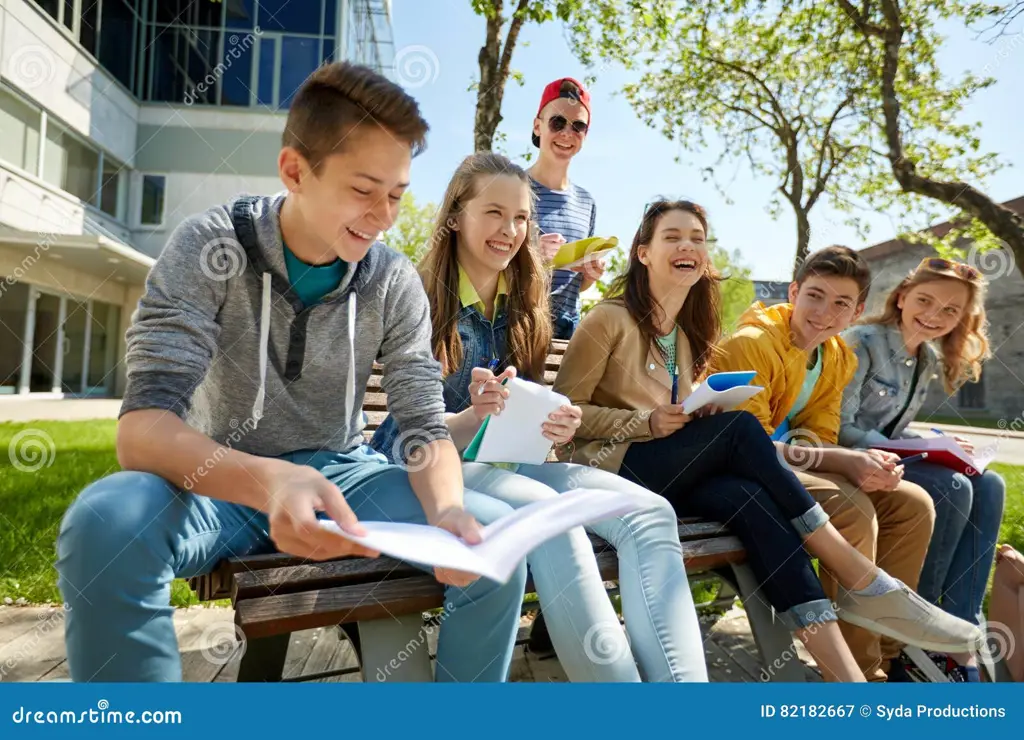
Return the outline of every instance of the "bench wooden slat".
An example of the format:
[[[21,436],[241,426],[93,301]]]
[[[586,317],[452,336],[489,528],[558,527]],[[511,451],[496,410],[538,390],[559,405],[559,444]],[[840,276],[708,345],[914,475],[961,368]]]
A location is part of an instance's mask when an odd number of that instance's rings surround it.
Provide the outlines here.
[[[236,621],[249,639],[343,623],[403,615],[437,608],[443,605],[443,587],[430,575],[353,584],[238,600],[236,607]],[[683,552],[688,572],[699,572],[745,561],[745,552],[736,537],[717,537],[683,544]],[[618,578],[618,556],[611,549],[598,553],[598,566],[604,581]],[[527,583],[527,591],[534,588]]]
[[[374,559],[360,558],[347,558],[328,561],[309,561],[282,554],[269,554],[229,560],[222,569],[227,572],[218,576],[219,595],[213,598],[231,598],[239,599],[309,590],[384,579],[410,577],[423,572],[415,567],[385,556]],[[684,543],[727,534],[726,527],[716,522],[691,521],[679,523],[679,540]],[[589,537],[596,552],[614,551],[608,543],[592,533]]]

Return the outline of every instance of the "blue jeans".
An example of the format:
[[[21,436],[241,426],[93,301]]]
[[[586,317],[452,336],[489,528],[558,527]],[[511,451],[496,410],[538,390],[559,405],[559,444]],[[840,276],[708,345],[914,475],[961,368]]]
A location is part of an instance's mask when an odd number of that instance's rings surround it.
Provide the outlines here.
[[[813,624],[838,620],[804,547],[803,538],[827,523],[829,518],[791,470],[782,464],[774,445],[754,415],[741,410],[693,420],[667,437],[632,443],[626,453],[619,474],[667,498],[681,516],[697,516],[721,521],[744,544],[750,565],[767,600],[791,630],[809,627]]]
[[[65,638],[71,679],[76,682],[151,681],[181,681],[181,664],[173,622],[174,609],[169,605],[172,580],[208,573],[224,558],[275,552],[266,515],[254,509],[177,489],[159,476],[137,472],[117,472],[83,489],[66,513],[57,540],[59,586],[68,607]],[[453,606],[440,629],[434,680],[500,682],[507,678],[520,619],[520,611],[526,580],[525,562],[504,586],[482,578],[465,588],[447,587],[444,600]],[[316,468],[340,488],[359,519],[425,523],[425,517],[404,470],[384,463],[383,457],[361,448],[348,454],[309,451],[284,455],[284,459]],[[465,491],[465,507],[484,525],[512,512],[509,506],[470,490]]]
[[[940,606],[950,614],[979,625],[983,622],[982,605],[993,560],[1004,508],[1005,483],[1001,476],[992,471],[969,477],[942,466],[926,463],[917,463],[906,466],[904,477],[925,489],[934,500],[936,515],[934,530],[919,582],[918,593],[924,598]]]
[[[676,516],[670,505],[661,497],[611,473],[579,465],[555,463],[519,466],[517,473],[480,463],[463,463],[465,483],[516,508],[578,488],[625,491],[650,498],[651,507],[585,527],[614,546],[619,560],[619,581],[626,626],[625,635],[602,583],[592,545],[583,527],[551,539],[529,554],[528,563],[555,650],[570,681],[618,682],[704,682],[708,681],[702,638],[682,557]]]

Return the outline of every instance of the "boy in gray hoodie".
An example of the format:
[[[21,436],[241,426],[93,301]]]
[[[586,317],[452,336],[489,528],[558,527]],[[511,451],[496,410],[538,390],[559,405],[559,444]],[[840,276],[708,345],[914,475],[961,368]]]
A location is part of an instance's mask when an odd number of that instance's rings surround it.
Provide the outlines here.
[[[365,68],[339,63],[320,68],[298,91],[290,109],[278,162],[286,193],[270,197],[243,196],[187,219],[175,229],[151,272],[127,337],[127,384],[118,427],[117,450],[122,470],[82,490],[64,517],[57,542],[59,585],[67,605],[66,638],[70,674],[73,681],[180,681],[181,667],[169,601],[172,579],[206,573],[227,557],[279,551],[314,560],[374,554],[318,525],[318,517],[328,516],[349,532],[362,534],[360,519],[434,524],[476,543],[480,526],[511,512],[507,505],[463,488],[459,455],[446,430],[440,366],[432,357],[430,314],[422,283],[408,259],[376,241],[393,224],[414,158],[428,133],[415,101],[388,80]],[[435,671],[435,680],[504,681],[510,664],[526,577],[525,563],[504,586],[451,570],[435,569],[436,579],[447,586]],[[420,464],[407,469],[391,465],[363,442],[362,396],[375,361],[381,362],[389,409],[404,429],[417,431],[408,443]]]

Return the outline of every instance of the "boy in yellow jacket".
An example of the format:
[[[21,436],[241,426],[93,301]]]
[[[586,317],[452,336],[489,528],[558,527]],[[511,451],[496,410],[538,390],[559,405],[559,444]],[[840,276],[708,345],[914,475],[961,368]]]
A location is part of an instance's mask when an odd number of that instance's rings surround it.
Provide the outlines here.
[[[838,335],[862,314],[870,285],[870,270],[860,255],[847,247],[832,246],[809,255],[798,270],[789,288],[790,303],[767,307],[757,302],[741,316],[738,330],[723,342],[711,368],[713,372],[753,370],[758,374],[753,382],[766,388],[740,407],[754,414],[807,489],[829,515],[833,524],[860,552],[915,591],[931,537],[935,517],[932,499],[922,488],[903,479],[898,455],[877,450],[856,450],[837,446],[843,388],[853,379],[857,357]],[[843,634],[868,681],[886,681],[891,661],[899,655],[900,644],[842,622]],[[835,600],[839,584],[822,568],[821,576],[826,593]]]

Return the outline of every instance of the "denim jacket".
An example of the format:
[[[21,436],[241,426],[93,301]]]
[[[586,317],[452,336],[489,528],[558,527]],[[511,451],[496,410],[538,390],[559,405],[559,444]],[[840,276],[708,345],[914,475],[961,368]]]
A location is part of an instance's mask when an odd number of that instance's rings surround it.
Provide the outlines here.
[[[460,367],[443,379],[443,395],[446,413],[459,413],[471,405],[469,390],[473,367],[487,367],[492,360],[498,360],[498,366],[494,371],[496,375],[506,368],[506,336],[507,322],[504,307],[499,305],[492,323],[474,306],[466,306],[461,308],[456,321],[462,344],[463,358]],[[382,453],[393,463],[401,464],[405,462],[403,451],[418,437],[416,430],[403,430],[398,428],[393,416],[389,414],[372,437],[370,444],[374,449]],[[520,377],[528,378],[520,372]]]
[[[884,431],[895,419],[892,438],[920,436],[907,428],[924,403],[932,380],[939,375],[941,362],[937,351],[928,343],[920,345],[916,358],[908,355],[899,326],[884,324],[865,324],[852,327],[842,334],[842,338],[857,356],[857,368],[854,377],[844,390],[839,435],[840,444],[849,447],[864,448],[887,441]],[[912,399],[909,395],[916,372],[917,382]]]

